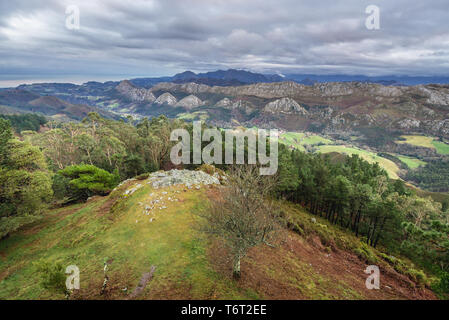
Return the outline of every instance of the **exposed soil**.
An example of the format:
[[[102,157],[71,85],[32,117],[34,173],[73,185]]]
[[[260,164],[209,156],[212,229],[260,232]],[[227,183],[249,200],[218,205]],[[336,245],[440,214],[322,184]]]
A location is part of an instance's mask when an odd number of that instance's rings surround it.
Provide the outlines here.
[[[261,246],[251,249],[246,257],[241,261],[241,278],[239,282],[239,286],[259,293],[263,299],[317,299],[321,296],[307,296],[307,290],[300,290],[305,278],[309,281],[315,281],[316,293],[320,292],[319,286],[324,285],[322,291],[336,299],[351,299],[358,298],[374,300],[397,299],[415,300],[420,299],[437,299],[433,292],[425,288],[421,288],[406,276],[398,273],[390,267],[386,268],[380,266],[380,289],[367,289],[365,283],[369,275],[364,272],[368,265],[353,253],[341,250],[332,245],[332,251],[321,244],[319,237],[311,237],[307,240],[290,230],[285,242],[276,248]],[[233,275],[229,255],[219,242],[213,242],[208,252],[209,259],[215,270],[230,277]],[[214,192],[208,191],[209,197],[217,197],[218,189]],[[304,274],[304,268],[298,268],[298,265],[307,267],[309,274]],[[350,289],[348,294],[344,294],[342,287]],[[279,274],[288,275],[288,282],[285,278]],[[315,279],[323,279],[322,284]]]
[[[296,283],[301,283],[305,277],[311,279],[318,277],[326,279],[327,285],[322,290],[336,299],[356,298],[344,296],[338,286],[342,284],[356,292],[360,298],[373,300],[398,299],[412,300],[417,299],[438,299],[430,290],[423,288],[418,288],[411,280],[391,269],[380,268],[380,290],[367,289],[365,283],[368,276],[364,271],[368,265],[363,262],[354,254],[341,250],[329,253],[323,247],[317,248],[316,239],[310,242],[291,232],[286,241],[282,246],[274,249],[267,246],[260,246],[252,249],[242,261],[241,268],[242,277],[239,281],[239,286],[246,289],[251,289],[261,294],[263,299],[285,299],[289,300],[304,299],[316,299],[320,297],[308,296],[297,286],[276,275],[276,270],[281,274],[288,274],[290,278],[297,280]],[[216,271],[225,274],[231,278],[232,272],[229,256],[224,248],[215,243],[208,252],[209,258]],[[289,254],[301,264],[310,266],[313,271],[308,275],[301,274],[304,270],[298,268],[285,256]],[[273,276],[267,274],[267,270],[275,270]],[[315,287],[319,287],[321,283],[315,283]],[[332,281],[336,284],[335,288],[331,285]]]
[[[143,274],[142,277],[134,291],[130,294],[129,299],[134,299],[140,295],[141,295],[145,288],[148,282],[152,279],[154,271],[156,270],[156,266],[152,266],[149,272]]]

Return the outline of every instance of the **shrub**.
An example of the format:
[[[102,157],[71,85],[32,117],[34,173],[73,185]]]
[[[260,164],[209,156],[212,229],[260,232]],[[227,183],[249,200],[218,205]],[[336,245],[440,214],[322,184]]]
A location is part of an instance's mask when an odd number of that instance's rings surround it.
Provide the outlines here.
[[[118,184],[119,178],[118,174],[113,174],[92,165],[84,165],[69,166],[57,173],[69,179],[70,179],[69,186],[69,192],[73,200],[87,200],[90,196],[97,195],[108,195],[114,187]]]
[[[432,288],[441,298],[447,299],[449,295],[449,273],[447,272],[442,272],[439,279],[436,284],[433,285]]]
[[[369,246],[364,243],[361,243],[361,246],[360,246],[354,250],[358,257],[362,259],[368,263],[372,264],[376,264],[378,262],[378,258],[377,257],[374,253]]]
[[[52,186],[54,197],[54,198],[59,200],[63,199],[69,195],[69,185],[70,179],[59,174],[57,174],[52,177]]]
[[[41,280],[40,285],[44,288],[55,293],[63,294],[67,296],[69,293],[66,287],[66,276],[62,264],[58,262],[53,263],[43,260],[36,262],[37,271],[40,273]]]

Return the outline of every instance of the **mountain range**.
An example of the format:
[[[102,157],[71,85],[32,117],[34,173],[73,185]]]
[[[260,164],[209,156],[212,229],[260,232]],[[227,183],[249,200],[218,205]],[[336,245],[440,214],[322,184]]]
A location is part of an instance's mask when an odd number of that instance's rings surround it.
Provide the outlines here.
[[[319,76],[303,78],[312,83],[304,84],[289,80],[289,76],[267,75],[232,69],[231,70],[202,73],[184,72],[171,77],[134,79],[117,82],[88,82],[81,85],[46,83],[24,85],[11,89],[0,90],[0,105],[4,108],[12,108],[26,112],[37,112],[52,116],[63,116],[73,119],[79,120],[89,112],[95,111],[107,117],[132,116],[136,117],[164,115],[171,117],[182,117],[207,119],[209,123],[222,127],[228,127],[236,124],[269,128],[274,127],[289,130],[303,130],[328,133],[356,131],[361,128],[372,127],[405,133],[416,132],[449,138],[449,85],[441,84],[424,84],[410,86],[396,85],[401,78],[397,77],[394,84],[374,83],[370,81],[361,81],[319,82]]]

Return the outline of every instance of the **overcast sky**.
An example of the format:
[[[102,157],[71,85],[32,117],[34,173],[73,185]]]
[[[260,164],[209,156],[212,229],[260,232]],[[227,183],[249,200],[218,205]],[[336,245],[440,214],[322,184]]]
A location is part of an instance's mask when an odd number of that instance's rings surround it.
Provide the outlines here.
[[[60,81],[113,80],[141,76],[171,75],[185,70],[200,71],[235,68],[267,73],[361,74],[372,75],[398,74],[417,75],[449,75],[449,0],[418,1],[414,0],[306,0],[101,0],[14,0],[0,0],[0,84],[20,82],[27,80]],[[364,24],[368,15],[364,12],[368,5],[377,5],[380,9],[380,30],[368,30]],[[80,12],[80,30],[71,30],[66,27],[66,8],[70,5],[78,5]]]

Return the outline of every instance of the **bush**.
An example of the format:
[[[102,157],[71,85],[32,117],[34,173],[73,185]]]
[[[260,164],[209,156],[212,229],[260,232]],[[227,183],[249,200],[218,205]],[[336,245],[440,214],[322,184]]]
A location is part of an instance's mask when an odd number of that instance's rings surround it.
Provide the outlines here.
[[[66,167],[65,169],[59,171],[58,174],[66,178],[70,179],[69,186],[69,193],[73,201],[74,200],[85,200],[94,195],[108,195],[114,187],[119,183],[119,176],[116,174],[112,174],[104,170],[92,165],[82,165],[78,165]]]
[[[59,200],[63,199],[69,195],[69,185],[70,179],[65,177],[62,175],[57,174],[52,177],[52,186],[54,197],[55,199]]]
[[[67,296],[69,293],[66,287],[66,277],[64,269],[61,263],[57,262],[55,263],[51,263],[47,261],[41,260],[36,263],[37,270],[40,274],[41,280],[40,285],[44,288],[55,293],[63,294]]]
[[[447,272],[442,272],[439,280],[436,284],[433,285],[432,289],[443,298],[447,299],[449,295],[449,273]]]
[[[378,263],[378,259],[377,257],[370,247],[364,243],[361,243],[361,246],[355,249],[354,251],[358,256],[360,258],[370,264],[374,264]]]

